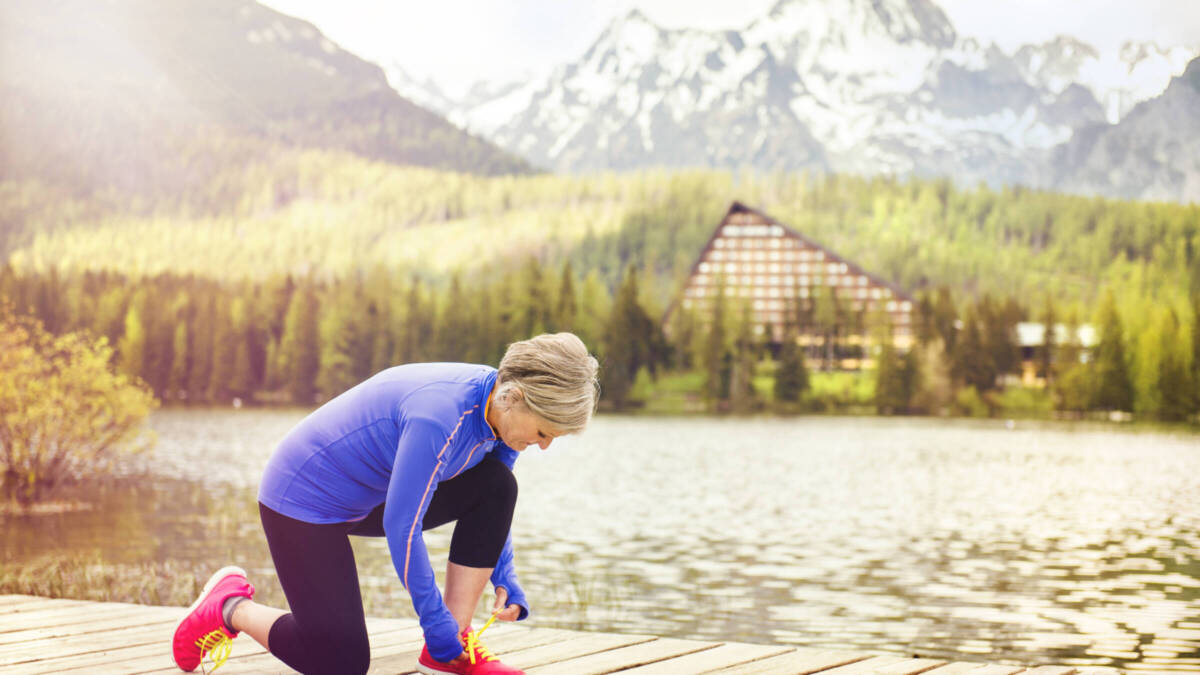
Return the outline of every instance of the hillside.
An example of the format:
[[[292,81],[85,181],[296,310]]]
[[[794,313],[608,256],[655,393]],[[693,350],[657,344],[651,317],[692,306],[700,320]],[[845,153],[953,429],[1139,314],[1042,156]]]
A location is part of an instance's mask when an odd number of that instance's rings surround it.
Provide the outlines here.
[[[0,192],[0,219],[18,218],[38,235],[14,250],[9,259],[20,270],[70,272],[108,270],[139,277],[169,272],[215,279],[262,279],[285,274],[345,278],[380,267],[443,282],[453,272],[485,276],[520,267],[534,257],[550,267],[569,260],[580,275],[595,270],[611,288],[627,264],[647,271],[649,298],[664,306],[733,199],[753,205],[911,293],[940,285],[973,292],[1028,299],[1053,294],[1059,299],[1092,301],[1104,285],[1132,280],[1140,291],[1161,290],[1175,298],[1200,282],[1200,207],[1095,199],[1019,189],[956,189],[949,181],[874,179],[841,176],[661,171],[579,177],[560,176],[486,177],[386,165],[342,153],[305,151],[280,162],[221,174],[211,186],[190,195],[197,203],[226,202],[231,205],[218,215],[167,201],[152,206],[153,215],[90,213],[88,202],[66,201],[31,188]],[[233,200],[224,194],[233,184],[242,190]]]
[[[484,174],[530,172],[529,165],[402,98],[389,87],[381,69],[339,48],[309,23],[288,17],[248,0],[149,0],[63,1],[17,0],[0,4],[0,180],[39,180],[77,195],[113,192],[157,199],[208,183],[226,168],[289,149],[320,148],[346,151],[371,159]]]

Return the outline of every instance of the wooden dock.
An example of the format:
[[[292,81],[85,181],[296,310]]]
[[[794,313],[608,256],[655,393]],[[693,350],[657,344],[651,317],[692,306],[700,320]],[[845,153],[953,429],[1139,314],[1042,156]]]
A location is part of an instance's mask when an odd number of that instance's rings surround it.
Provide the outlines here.
[[[662,638],[649,635],[622,635],[544,628],[527,628],[517,624],[494,624],[485,635],[485,643],[507,663],[533,674],[583,675],[618,672],[645,675],[708,673],[792,675],[810,673],[841,675],[877,673],[892,675],[1006,675],[1023,672],[1032,675],[1082,675],[1088,671],[1056,666],[1030,668],[980,663],[955,662],[852,651],[832,651],[781,646]],[[180,673],[170,654],[170,638],[184,608],[43,598],[23,595],[0,595],[0,671],[8,675],[43,673]],[[411,619],[368,619],[372,650],[371,673],[411,674],[424,640],[417,622]],[[234,641],[233,655],[218,672],[224,675],[292,672],[246,635]]]

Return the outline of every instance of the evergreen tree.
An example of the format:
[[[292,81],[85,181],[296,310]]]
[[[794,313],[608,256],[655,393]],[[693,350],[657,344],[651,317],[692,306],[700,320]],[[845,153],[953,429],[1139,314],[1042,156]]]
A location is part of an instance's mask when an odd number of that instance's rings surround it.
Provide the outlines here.
[[[530,257],[522,268],[522,285],[515,300],[520,308],[517,329],[517,334],[525,338],[546,332],[547,328],[551,321],[552,303],[541,261],[534,257]]]
[[[750,307],[744,304],[732,352],[732,368],[730,375],[729,400],[733,410],[740,413],[749,412],[755,407],[756,398],[753,383],[754,372],[757,359],[757,342],[754,335],[754,327]]]
[[[1016,325],[1019,321],[1019,314],[1014,315],[1013,306],[1004,306],[993,301],[989,295],[984,294],[977,305],[981,326],[983,342],[998,375],[1005,375],[1017,372],[1020,365],[1020,352],[1016,338]]]
[[[428,361],[433,348],[432,341],[434,326],[434,309],[426,299],[421,280],[414,275],[411,282],[404,305],[397,342],[397,352],[393,357],[393,362],[397,364]]]
[[[317,378],[320,366],[320,355],[318,331],[318,304],[311,282],[305,281],[293,294],[286,314],[284,331],[281,341],[278,355],[282,384],[294,403],[309,405],[315,401]]]
[[[808,374],[802,350],[798,342],[798,337],[795,330],[788,330],[780,346],[778,362],[775,375],[774,390],[775,400],[786,403],[798,403],[809,386]]]
[[[191,307],[185,290],[180,290],[173,301],[168,312],[173,329],[170,372],[167,381],[165,399],[175,401],[186,401],[190,366],[191,352],[189,339],[191,335]]]
[[[372,353],[369,334],[365,327],[367,318],[362,311],[362,288],[359,284],[343,283],[331,289],[321,306],[326,308],[318,322],[320,349],[320,365],[317,380],[317,388],[322,396],[328,398],[338,395],[368,377]]]
[[[606,399],[619,409],[628,405],[628,396],[636,379],[638,370],[644,367],[653,375],[662,358],[663,342],[656,322],[651,319],[640,304],[636,271],[630,266],[616,295],[605,333],[604,346],[604,366],[601,372],[602,386]]]
[[[1184,353],[1178,318],[1173,310],[1169,310],[1161,336],[1163,357],[1160,362],[1158,379],[1161,401],[1160,418],[1169,421],[1185,421],[1192,411],[1193,401],[1193,384],[1190,371]]]
[[[705,384],[705,397],[711,406],[728,399],[729,394],[729,372],[731,368],[732,356],[729,352],[726,343],[726,293],[723,279],[719,279],[713,294],[711,320],[709,326],[704,356]]]
[[[207,391],[207,400],[226,403],[232,399],[231,383],[233,379],[239,340],[230,315],[230,308],[222,302],[216,305],[213,321],[213,351],[212,364]]]
[[[897,352],[891,339],[881,341],[877,364],[875,383],[875,401],[877,412],[882,415],[889,415],[903,412],[908,408],[910,392],[906,391],[904,379],[904,363],[901,356]]]
[[[836,356],[836,339],[839,323],[839,312],[835,290],[830,287],[818,287],[813,289],[813,316],[814,326],[822,339],[821,350],[822,369],[828,371],[833,369]]]
[[[942,286],[937,289],[933,305],[933,327],[943,344],[944,348],[948,354],[953,354],[956,348],[959,333],[957,328],[958,314],[955,303],[949,288]]]
[[[1134,392],[1126,361],[1123,328],[1112,291],[1108,290],[1104,295],[1096,319],[1099,331],[1099,341],[1095,348],[1092,363],[1095,380],[1094,398],[1091,403],[1092,407],[1104,410],[1116,410],[1129,411],[1133,410]]]
[[[562,331],[574,332],[578,307],[575,288],[574,275],[569,259],[563,265],[557,297],[557,302],[553,316],[551,330],[555,332]]]
[[[192,403],[199,403],[207,400],[208,388],[211,381],[214,351],[215,298],[208,288],[201,286],[196,289],[197,293],[194,309],[194,316],[191,326],[192,332],[188,340],[191,346],[192,357],[190,366],[186,400]]]
[[[611,300],[597,270],[592,270],[585,277],[580,293],[579,309],[575,323],[576,328],[573,332],[587,345],[591,346],[598,345],[611,310]]]
[[[1058,318],[1052,297],[1047,296],[1041,319],[1044,326],[1042,349],[1039,351],[1038,374],[1046,380],[1048,386],[1054,378],[1055,363],[1057,359],[1056,328]]]
[[[250,326],[251,319],[245,298],[236,295],[232,302],[230,313],[232,340],[234,344],[233,351],[233,363],[231,377],[228,383],[228,395],[244,400],[250,400],[259,383],[254,371],[252,352],[252,340],[253,332]]]
[[[135,300],[131,302],[125,317],[123,335],[118,344],[118,371],[133,378],[140,378],[144,367],[146,335],[142,319],[142,307],[143,303]]]
[[[972,387],[980,393],[996,388],[996,369],[992,355],[985,346],[977,311],[973,308],[969,312],[954,352],[951,372],[955,379],[967,386]]]
[[[438,337],[435,341],[438,351],[438,359],[446,361],[464,361],[469,350],[468,343],[470,336],[470,322],[472,318],[467,309],[467,299],[462,287],[459,275],[454,273],[451,280],[437,329]]]

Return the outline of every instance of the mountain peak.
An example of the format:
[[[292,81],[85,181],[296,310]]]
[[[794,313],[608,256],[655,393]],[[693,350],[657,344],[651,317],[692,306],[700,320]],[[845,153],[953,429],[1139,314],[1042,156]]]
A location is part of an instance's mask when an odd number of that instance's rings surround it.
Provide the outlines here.
[[[957,35],[951,23],[942,10],[931,0],[779,0],[768,13],[767,19],[772,22],[790,23],[798,31],[824,31],[827,27],[846,19],[858,30],[887,35],[899,43],[924,42],[938,48],[950,48],[956,43]]]

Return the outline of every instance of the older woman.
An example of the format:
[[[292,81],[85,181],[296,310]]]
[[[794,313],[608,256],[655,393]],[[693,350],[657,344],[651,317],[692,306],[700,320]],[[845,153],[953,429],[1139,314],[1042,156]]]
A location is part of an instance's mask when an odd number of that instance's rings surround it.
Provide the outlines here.
[[[597,363],[576,335],[563,333],[539,336],[510,345],[497,370],[487,366],[445,363],[411,364],[387,369],[335,398],[302,420],[283,440],[268,463],[259,492],[260,518],[290,613],[253,602],[254,589],[241,569],[229,566],[215,573],[174,633],[173,650],[178,667],[191,672],[207,654],[219,665],[229,653],[230,640],[244,630],[290,667],[305,673],[366,673],[371,656],[350,535],[387,537],[394,567],[411,597],[426,640],[417,667],[423,673],[511,674],[520,672],[502,664],[481,645],[471,627],[472,615],[490,578],[496,592],[492,616],[508,621],[526,618],[530,607],[517,580],[509,531],[518,489],[511,470],[519,452],[534,444],[545,450],[556,437],[585,429],[598,401]],[[456,520],[449,553],[444,596],[440,593],[420,532]]]

